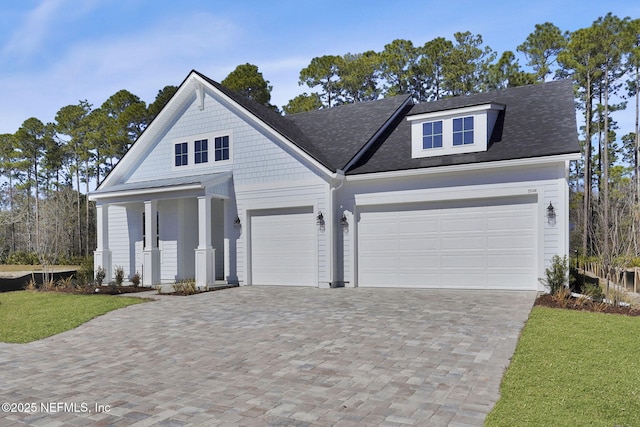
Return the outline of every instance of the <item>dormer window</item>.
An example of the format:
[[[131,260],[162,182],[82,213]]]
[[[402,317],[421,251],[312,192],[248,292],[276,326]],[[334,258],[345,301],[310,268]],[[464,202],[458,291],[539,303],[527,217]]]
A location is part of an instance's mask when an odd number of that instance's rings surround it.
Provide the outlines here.
[[[423,123],[423,149],[442,148],[442,143],[443,139],[442,132],[442,121],[431,122]]]
[[[505,105],[492,103],[463,107],[455,109],[415,114],[406,118],[411,124],[411,136],[412,158],[430,157],[465,153],[487,151],[489,140],[500,111],[505,109]]]
[[[474,116],[459,118],[453,118],[453,146],[465,145],[474,143]]]

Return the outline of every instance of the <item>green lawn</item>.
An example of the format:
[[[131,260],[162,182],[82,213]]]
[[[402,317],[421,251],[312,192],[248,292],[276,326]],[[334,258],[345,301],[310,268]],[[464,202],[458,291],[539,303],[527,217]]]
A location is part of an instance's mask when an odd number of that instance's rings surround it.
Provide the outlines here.
[[[616,315],[534,307],[518,343],[514,356],[501,384],[501,397],[485,421],[486,426],[640,426],[640,317],[629,317]]]
[[[72,329],[89,320],[113,310],[146,301],[140,298],[103,295],[85,295],[45,292],[17,291],[0,293],[0,342],[17,343],[24,343],[34,341]]]

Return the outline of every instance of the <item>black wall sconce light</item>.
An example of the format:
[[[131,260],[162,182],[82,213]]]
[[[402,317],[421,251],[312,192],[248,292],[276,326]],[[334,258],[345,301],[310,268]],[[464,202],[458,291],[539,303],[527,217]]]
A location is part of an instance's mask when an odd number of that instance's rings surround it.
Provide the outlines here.
[[[556,214],[555,209],[551,202],[550,202],[548,207],[547,208],[547,221],[549,225],[555,225],[556,221]]]
[[[343,213],[341,217],[340,222],[341,226],[347,228],[349,224],[348,225],[348,220],[345,214]]]
[[[235,217],[237,218],[234,221],[234,227],[237,228],[241,228],[241,221],[239,217]]]
[[[319,212],[316,218],[316,221],[317,225],[322,226],[324,226],[325,222],[324,217],[322,213],[323,212]]]

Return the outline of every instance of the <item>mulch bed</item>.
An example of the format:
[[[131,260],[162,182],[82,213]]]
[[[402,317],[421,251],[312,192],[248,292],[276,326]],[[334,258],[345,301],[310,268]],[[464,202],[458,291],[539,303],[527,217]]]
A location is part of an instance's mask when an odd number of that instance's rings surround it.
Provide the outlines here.
[[[640,309],[635,307],[623,306],[614,306],[609,304],[605,304],[590,302],[580,303],[577,299],[572,297],[565,301],[557,301],[551,294],[541,294],[536,300],[534,304],[536,306],[543,306],[553,308],[557,308],[573,310],[625,315],[630,316],[640,316]]]
[[[134,293],[151,291],[155,290],[153,288],[137,286],[89,286],[85,291],[85,293],[92,293],[101,294],[116,295],[128,293]]]

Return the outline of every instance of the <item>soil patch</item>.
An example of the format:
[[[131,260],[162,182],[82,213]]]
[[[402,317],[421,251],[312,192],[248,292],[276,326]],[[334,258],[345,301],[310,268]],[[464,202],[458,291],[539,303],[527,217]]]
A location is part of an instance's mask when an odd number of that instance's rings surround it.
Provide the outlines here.
[[[614,306],[610,304],[594,302],[590,301],[582,302],[575,298],[571,297],[565,300],[559,300],[548,294],[541,294],[536,300],[534,304],[536,306],[543,306],[553,308],[557,308],[575,310],[625,315],[630,316],[640,316],[640,309],[636,307],[626,306]]]

